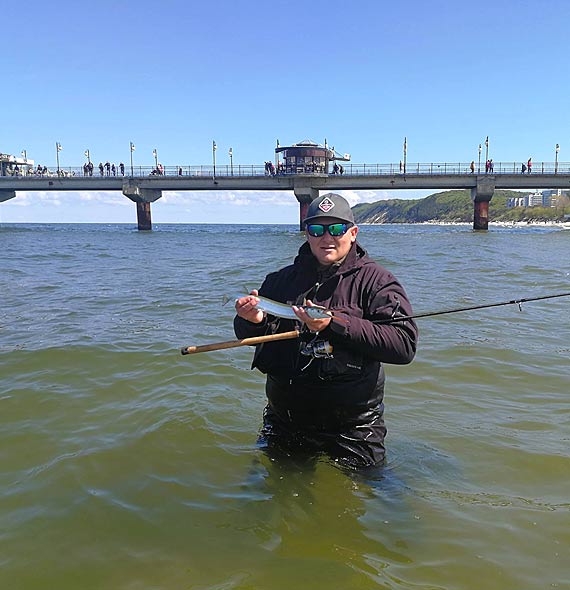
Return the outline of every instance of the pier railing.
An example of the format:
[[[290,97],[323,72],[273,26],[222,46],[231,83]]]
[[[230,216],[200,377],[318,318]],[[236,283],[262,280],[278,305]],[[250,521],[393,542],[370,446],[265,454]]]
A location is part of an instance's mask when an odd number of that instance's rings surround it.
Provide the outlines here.
[[[36,168],[27,170],[24,166],[17,170],[11,169],[4,170],[4,176],[109,177],[115,176],[133,177],[172,176],[193,177],[246,177],[271,175],[263,165],[237,165],[217,165],[214,170],[213,165],[190,165],[166,166],[160,171],[152,166],[135,166],[125,165],[123,173],[117,165],[114,173],[105,169],[101,173],[96,166],[90,175],[82,167],[66,167],[60,166],[59,171],[53,166],[41,172]],[[343,166],[343,174],[347,176],[398,175],[417,176],[487,174],[499,175],[504,174],[523,174],[523,162],[495,162],[492,170],[486,172],[484,164],[475,163],[473,173],[469,162],[445,162],[395,164],[358,164],[348,163]],[[524,174],[570,174],[570,162],[535,162],[530,170],[525,170]],[[322,171],[315,171],[311,165],[297,167],[293,170],[276,170],[274,175],[287,175],[309,174],[322,175]],[[327,175],[335,175],[331,169]]]

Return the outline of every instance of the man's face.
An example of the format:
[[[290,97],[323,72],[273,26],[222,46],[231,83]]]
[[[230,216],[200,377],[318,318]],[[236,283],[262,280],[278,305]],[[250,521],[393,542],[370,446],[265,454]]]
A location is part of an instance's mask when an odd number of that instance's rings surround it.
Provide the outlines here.
[[[343,259],[348,253],[352,244],[356,239],[359,228],[355,225],[348,229],[344,235],[340,236],[331,236],[326,229],[323,235],[319,237],[311,236],[306,230],[306,237],[313,254],[321,265],[329,266]],[[313,222],[321,225],[328,226],[328,225],[342,222],[332,217],[323,217]]]

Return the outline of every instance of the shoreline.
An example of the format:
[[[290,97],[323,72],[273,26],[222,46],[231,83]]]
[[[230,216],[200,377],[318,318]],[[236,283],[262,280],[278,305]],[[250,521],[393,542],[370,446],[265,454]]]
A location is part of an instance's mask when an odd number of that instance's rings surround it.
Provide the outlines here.
[[[492,225],[504,227],[527,227],[531,226],[548,227],[558,227],[558,226],[570,228],[570,221],[553,221],[489,221],[489,225]],[[472,225],[472,222],[451,222],[435,220],[431,220],[426,222],[419,222],[420,224],[441,225]]]
[[[489,221],[489,226],[510,227],[518,227],[522,228],[527,227],[558,227],[564,229],[570,229],[570,221],[519,221],[515,222],[505,221]],[[457,226],[467,226],[471,227],[474,223],[470,222],[458,222],[434,220],[428,220],[430,221],[414,222],[396,222],[374,223],[367,223],[365,222],[357,224],[363,226],[368,225],[372,226],[377,225],[432,225]]]
[[[43,221],[10,221],[0,220],[0,227],[3,225],[114,225],[122,225],[129,226],[136,225],[136,222],[114,221],[73,221],[55,222],[51,221],[47,222]],[[564,229],[570,229],[570,220],[566,221],[519,221],[515,222],[507,221],[489,221],[489,226],[510,227],[558,227]],[[435,220],[416,222],[409,221],[405,222],[384,222],[380,223],[368,222],[364,222],[356,223],[360,226],[395,225],[431,225],[454,226],[463,226],[472,227],[472,222],[447,221]],[[166,222],[156,222],[152,225],[235,225],[237,224],[230,222],[178,222],[168,221]],[[285,226],[296,225],[294,222],[272,223],[268,222],[266,223],[239,223],[238,225],[252,226],[279,225]]]

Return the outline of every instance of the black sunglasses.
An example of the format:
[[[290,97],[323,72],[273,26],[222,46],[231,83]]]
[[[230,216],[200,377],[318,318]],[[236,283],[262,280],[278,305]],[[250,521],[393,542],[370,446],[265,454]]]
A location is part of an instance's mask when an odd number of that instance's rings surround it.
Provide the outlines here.
[[[351,226],[351,224],[345,223],[334,223],[329,225],[317,224],[308,224],[306,228],[309,235],[313,237],[322,237],[326,230],[332,237],[339,237],[344,235],[348,230]]]

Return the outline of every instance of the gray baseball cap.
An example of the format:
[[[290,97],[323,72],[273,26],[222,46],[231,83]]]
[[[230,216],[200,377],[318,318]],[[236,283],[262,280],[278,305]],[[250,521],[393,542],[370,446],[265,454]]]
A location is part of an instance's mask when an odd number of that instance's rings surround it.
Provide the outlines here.
[[[311,202],[307,211],[307,215],[304,221],[305,224],[317,222],[321,218],[330,218],[337,219],[344,222],[355,224],[353,213],[348,202],[340,195],[333,193],[327,193],[315,199]]]

